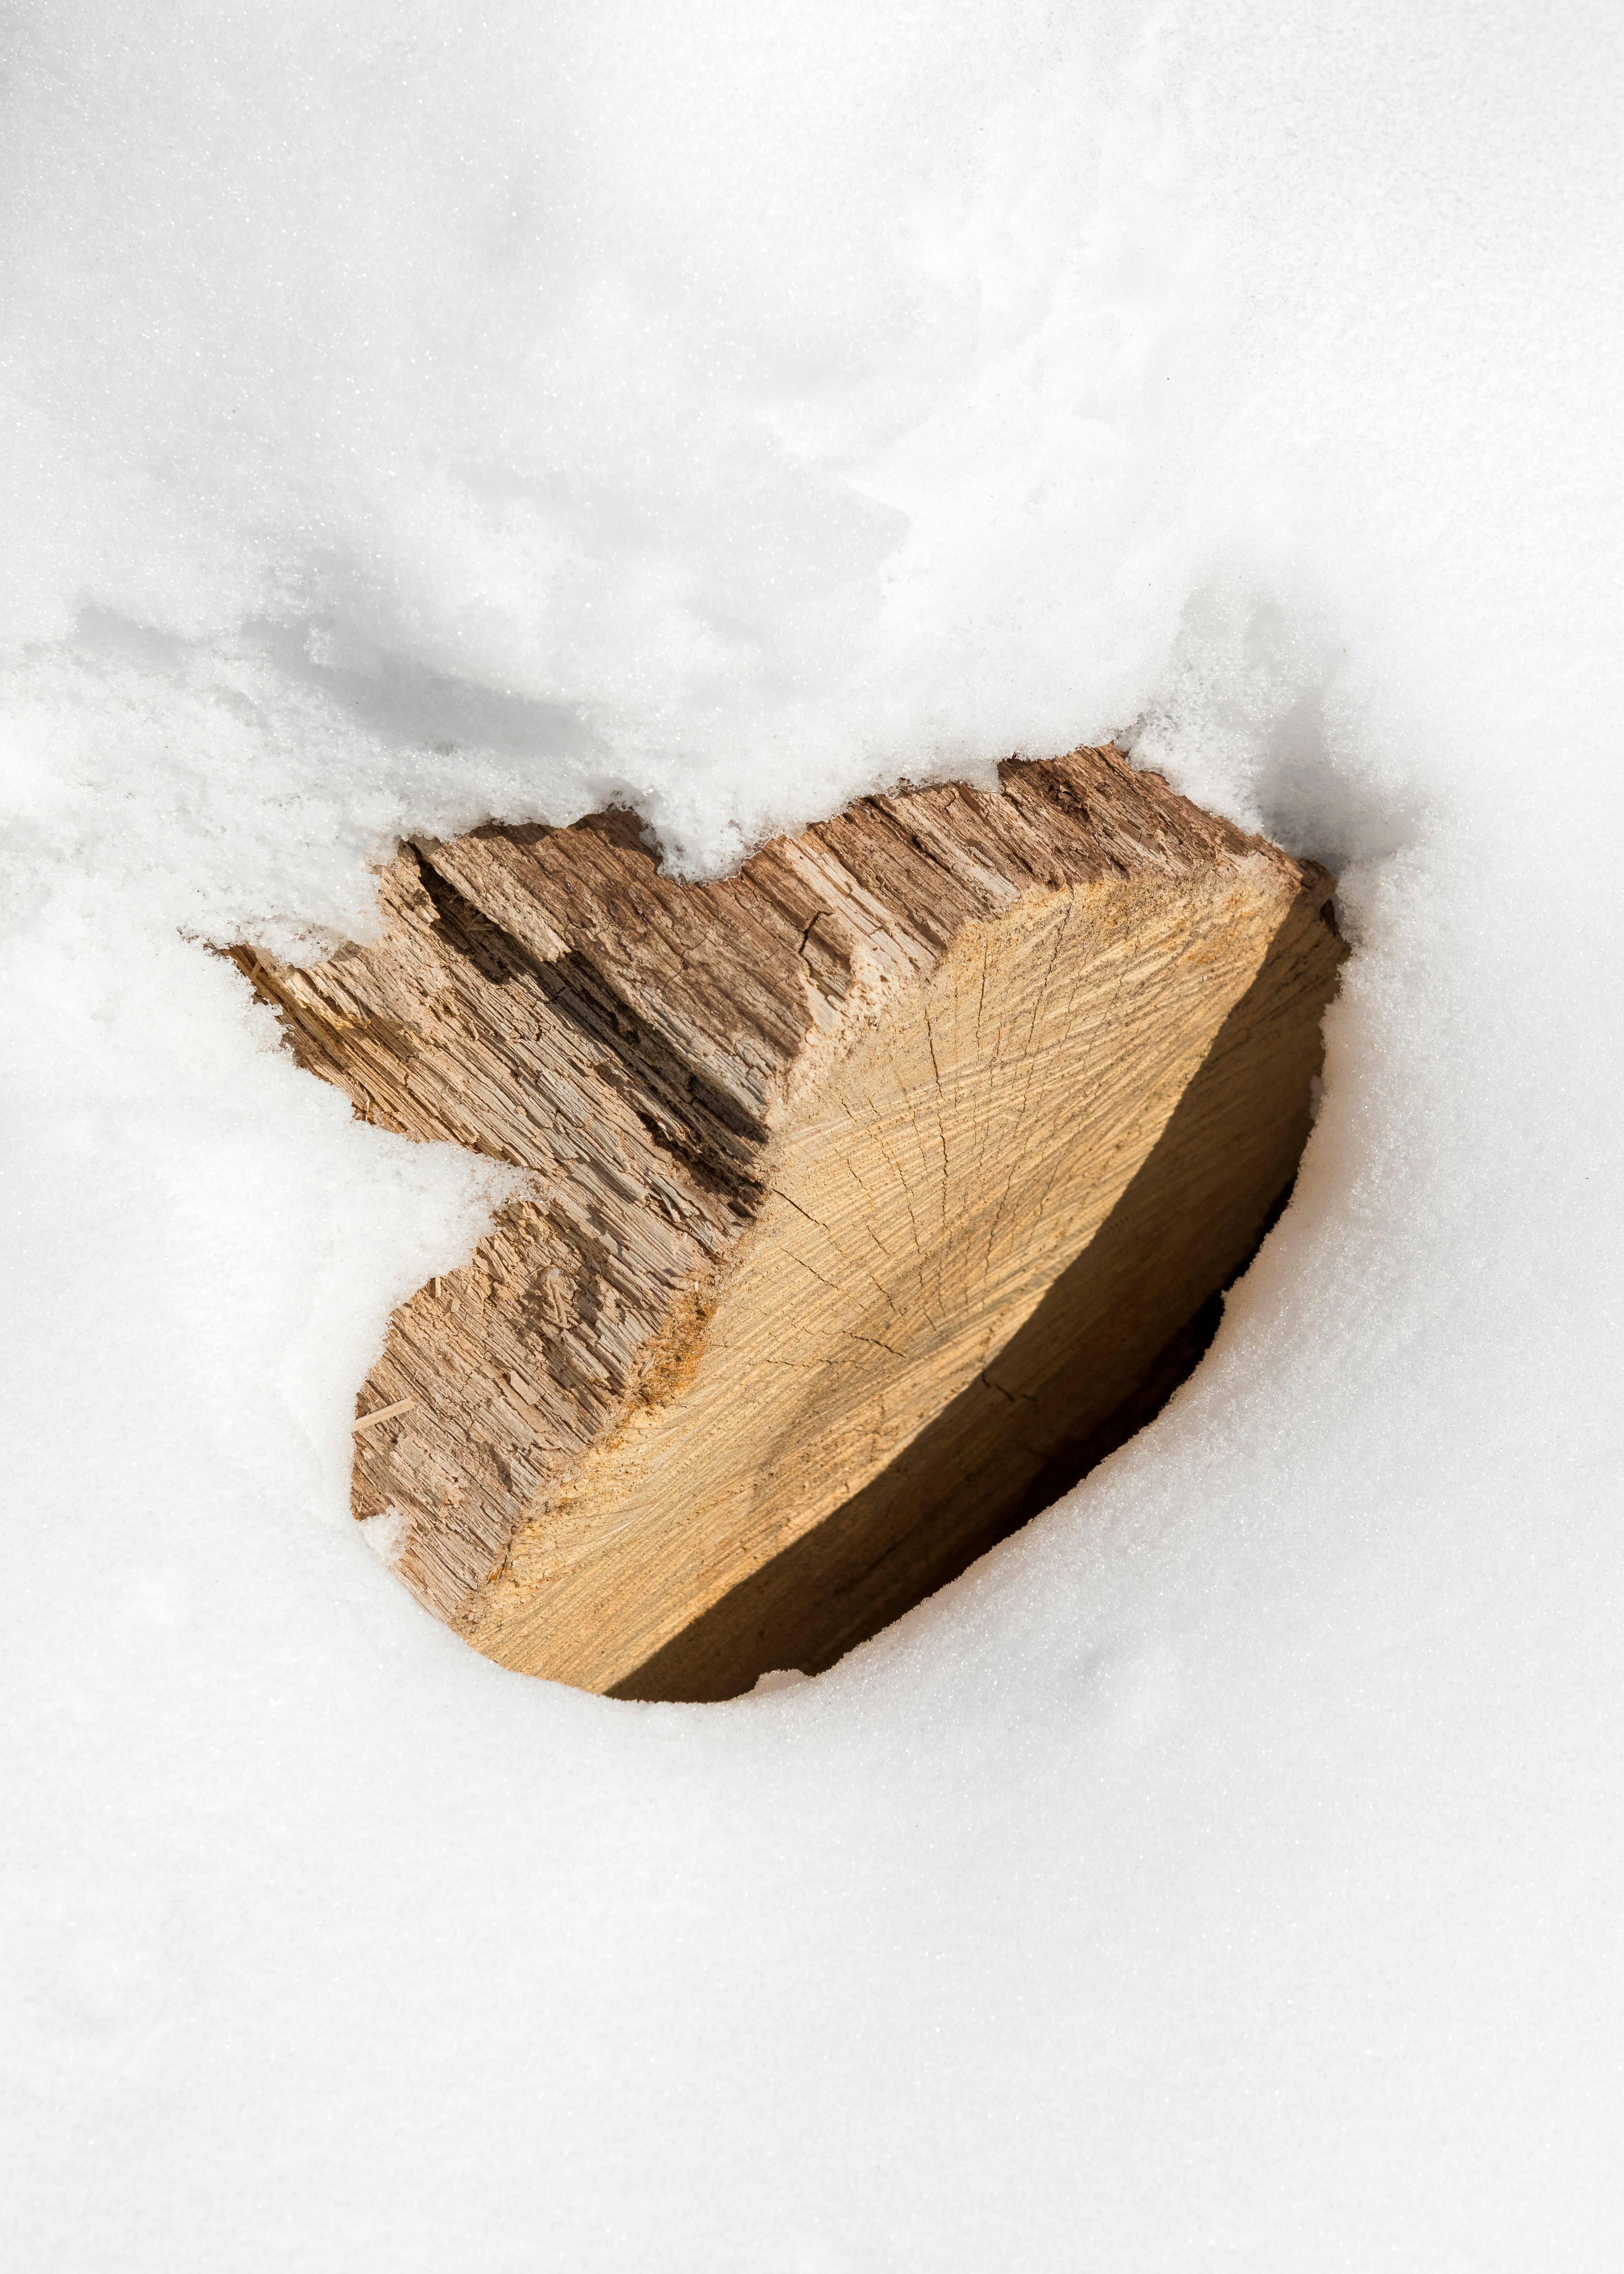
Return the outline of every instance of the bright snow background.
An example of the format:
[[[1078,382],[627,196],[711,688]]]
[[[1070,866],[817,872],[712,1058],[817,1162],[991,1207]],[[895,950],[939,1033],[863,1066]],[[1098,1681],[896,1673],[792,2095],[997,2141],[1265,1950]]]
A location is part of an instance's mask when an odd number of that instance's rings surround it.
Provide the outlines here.
[[[1615,2267],[1624,2248],[1624,1696],[1620,1144],[1620,11],[1596,4],[942,0],[438,5],[431,0],[21,0],[5,24],[4,397],[6,1497],[5,2259],[18,2269],[713,2270]],[[1130,726],[1187,788],[1341,865],[1357,957],[1331,1024],[1325,1109],[1297,1199],[1177,1405],[1064,1506],[829,1677],[723,1708],[616,1706],[500,1673],[424,1618],[344,1517],[348,1419],[390,1306],[477,1236],[481,1199],[463,1162],[372,1132],[292,1065],[206,939],[320,937],[366,925],[368,863],[400,832],[635,800],[691,871],[888,777],[1064,746]]]

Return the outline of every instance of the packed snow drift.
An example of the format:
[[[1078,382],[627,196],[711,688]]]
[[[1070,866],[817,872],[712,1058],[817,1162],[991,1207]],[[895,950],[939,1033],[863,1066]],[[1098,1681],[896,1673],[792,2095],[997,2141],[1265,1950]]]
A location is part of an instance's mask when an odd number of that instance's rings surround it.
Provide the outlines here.
[[[7,2262],[50,2268],[774,2269],[1611,2266],[1623,2247],[1624,1749],[1618,840],[1620,824],[1620,17],[1609,6],[896,0],[896,4],[177,4],[21,0],[4,42],[3,707],[7,1771],[0,1899]],[[833,1672],[714,1708],[620,1705],[503,1673],[435,1625],[395,1583],[345,1507],[353,1402],[394,1304],[470,1252],[494,1192],[478,1163],[374,1130],[292,1064],[219,945],[309,955],[369,930],[373,870],[401,835],[635,805],[680,874],[707,876],[860,793],[1115,736],[1195,798],[1337,870],[1350,961],[1297,1193],[1175,1404],[1066,1502]]]

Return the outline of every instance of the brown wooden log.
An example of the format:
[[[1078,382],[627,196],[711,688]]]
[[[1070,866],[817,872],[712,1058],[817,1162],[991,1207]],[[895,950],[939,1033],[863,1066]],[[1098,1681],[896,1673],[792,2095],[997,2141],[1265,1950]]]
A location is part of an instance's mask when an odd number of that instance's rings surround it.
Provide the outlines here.
[[[358,1517],[395,1510],[395,1565],[425,1605],[504,1664],[620,1696],[733,1695],[770,1666],[819,1668],[928,1592],[1006,1525],[1047,1464],[1119,1409],[1172,1336],[1250,1254],[1304,1142],[1322,1015],[1343,952],[1325,913],[1332,880],[1194,807],[1108,749],[1002,768],[1002,795],[952,786],[868,800],[703,886],[663,877],[633,816],[601,814],[567,829],[492,827],[406,847],[383,877],[384,936],[304,971],[237,951],[260,993],[280,1005],[301,1063],[342,1087],[369,1119],[417,1138],[453,1139],[531,1174],[466,1269],[431,1282],[398,1312],[358,1404],[354,1486]]]

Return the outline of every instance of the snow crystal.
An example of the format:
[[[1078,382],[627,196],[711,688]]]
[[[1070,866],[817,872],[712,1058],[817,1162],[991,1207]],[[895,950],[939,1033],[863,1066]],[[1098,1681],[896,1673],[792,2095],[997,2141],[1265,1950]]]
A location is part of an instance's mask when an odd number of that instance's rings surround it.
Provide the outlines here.
[[[0,728],[4,888],[7,1832],[0,1890],[9,2262],[41,2267],[721,2268],[1610,2265],[1620,2255],[1620,1815],[1618,902],[1621,19],[1598,4],[1132,0],[350,5],[21,0],[5,24]],[[1071,1498],[832,1673],[718,1708],[620,1705],[505,1674],[420,1613],[344,1512],[354,1399],[395,1302],[469,1254],[497,1188],[476,1163],[369,1128],[289,1061],[218,944],[308,953],[372,924],[372,869],[399,836],[635,803],[680,871],[708,874],[861,790],[1116,734],[1192,794],[1336,868],[1350,960],[1298,1191],[1180,1397]]]
[[[792,1668],[765,1670],[757,1679],[748,1695],[756,1696],[776,1694],[796,1687],[810,1678],[799,1669]]]
[[[391,1505],[360,1520],[358,1528],[368,1545],[391,1567],[397,1562],[409,1529],[406,1519],[396,1507]]]

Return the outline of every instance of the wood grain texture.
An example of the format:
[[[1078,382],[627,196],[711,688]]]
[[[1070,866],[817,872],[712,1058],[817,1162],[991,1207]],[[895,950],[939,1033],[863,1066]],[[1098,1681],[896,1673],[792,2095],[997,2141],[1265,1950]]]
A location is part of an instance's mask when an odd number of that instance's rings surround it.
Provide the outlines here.
[[[530,1173],[466,1269],[431,1283],[397,1313],[357,1408],[356,1514],[396,1510],[396,1569],[425,1604],[494,1659],[583,1687],[632,1696],[727,1696],[770,1665],[823,1666],[964,1563],[1068,1439],[1086,1437],[1133,1389],[1169,1338],[1246,1256],[1304,1141],[1320,1022],[1342,951],[1323,913],[1331,879],[1192,806],[1109,749],[1002,769],[1003,795],[952,787],[868,800],[703,886],[661,876],[634,817],[599,815],[566,830],[494,827],[405,848],[383,878],[384,935],[304,971],[237,952],[261,994],[279,1005],[300,1061],[344,1088],[368,1118],[417,1138],[452,1139]]]

